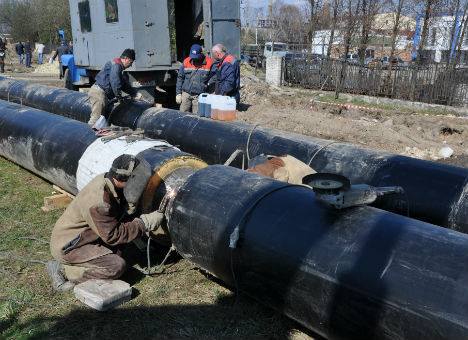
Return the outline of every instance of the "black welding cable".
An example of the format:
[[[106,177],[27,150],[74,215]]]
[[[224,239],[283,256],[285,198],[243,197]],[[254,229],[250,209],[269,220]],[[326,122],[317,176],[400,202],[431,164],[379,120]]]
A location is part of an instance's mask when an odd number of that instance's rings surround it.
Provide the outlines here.
[[[145,275],[150,276],[151,274],[151,264],[150,253],[151,237],[148,233],[147,247],[146,251],[147,259],[147,268],[144,272]],[[166,194],[163,198],[160,204],[158,211],[164,214],[167,207],[167,205],[169,201],[169,193],[166,193]],[[165,263],[169,257],[171,253],[171,252],[175,250],[175,248],[172,244],[171,246],[165,257],[161,263],[157,266],[158,270],[157,274],[160,274],[159,270]]]

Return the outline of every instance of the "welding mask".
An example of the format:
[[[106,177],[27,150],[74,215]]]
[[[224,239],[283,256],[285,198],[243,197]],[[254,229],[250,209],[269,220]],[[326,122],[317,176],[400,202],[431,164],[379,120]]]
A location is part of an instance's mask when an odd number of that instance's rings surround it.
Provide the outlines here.
[[[128,214],[132,214],[135,213],[137,206],[150,178],[152,174],[151,167],[147,161],[140,157],[136,157],[136,165],[131,173],[128,178],[127,183],[123,191],[126,200],[128,204]]]

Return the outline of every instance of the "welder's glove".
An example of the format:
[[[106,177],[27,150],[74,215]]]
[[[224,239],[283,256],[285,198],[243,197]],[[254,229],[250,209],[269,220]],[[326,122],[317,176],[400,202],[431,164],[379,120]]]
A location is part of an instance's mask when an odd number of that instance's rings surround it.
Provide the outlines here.
[[[181,104],[182,100],[182,94],[177,94],[176,97],[176,102],[177,104]]]
[[[142,214],[140,217],[144,224],[147,232],[156,230],[162,223],[162,222],[164,218],[164,214],[158,211],[157,211],[147,214]]]
[[[133,98],[135,100],[141,100],[143,99],[143,95],[141,93],[137,93]]]

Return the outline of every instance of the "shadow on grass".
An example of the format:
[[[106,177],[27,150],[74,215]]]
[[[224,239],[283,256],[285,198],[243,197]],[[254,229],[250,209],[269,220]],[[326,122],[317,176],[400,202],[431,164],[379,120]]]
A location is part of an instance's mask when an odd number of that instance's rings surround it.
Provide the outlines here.
[[[64,315],[27,317],[27,310],[21,310],[21,314],[17,313],[9,313],[6,318],[0,320],[0,339],[78,339],[161,338],[209,338],[252,337],[285,339],[298,330],[307,333],[301,326],[271,309],[262,306],[257,302],[241,295],[236,299],[235,295],[217,297],[213,304],[200,304],[185,302],[181,303],[168,296],[166,302],[162,299],[162,304],[139,306],[125,304],[116,309],[105,312],[94,311],[81,304],[70,306],[70,311]],[[145,266],[146,256],[131,245],[124,252],[129,268],[122,279],[133,285],[142,280],[145,276],[131,265],[137,264],[141,267]],[[168,249],[154,245],[151,258],[153,266],[160,263]],[[174,252],[166,264],[164,275],[172,273],[171,268],[181,258]],[[203,275],[219,284],[223,283],[200,270]],[[148,293],[140,292],[134,288],[133,297]]]
[[[234,297],[222,297],[214,305],[166,305],[150,307],[127,307],[123,306],[117,309],[105,312],[99,312],[85,308],[78,308],[72,311],[67,315],[58,318],[40,317],[24,322],[20,322],[15,318],[5,326],[9,327],[7,331],[1,333],[0,338],[54,339],[58,338],[63,339],[110,339],[135,337],[136,338],[179,338],[183,337],[194,338],[259,337],[284,339],[289,337],[292,330],[297,330],[300,326],[271,310],[266,310],[247,299],[242,298],[234,306]]]

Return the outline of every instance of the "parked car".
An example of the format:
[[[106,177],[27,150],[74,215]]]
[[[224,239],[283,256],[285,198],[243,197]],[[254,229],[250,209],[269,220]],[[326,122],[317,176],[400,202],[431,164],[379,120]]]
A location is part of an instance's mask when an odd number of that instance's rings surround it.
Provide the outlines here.
[[[391,61],[389,56],[385,56],[381,58],[382,68],[386,69],[390,67],[393,68],[395,68],[399,66],[406,66],[407,64],[399,57],[393,57],[392,56]]]
[[[359,55],[356,53],[348,53],[346,57],[346,61],[348,61],[350,63],[354,64],[358,64],[359,62]]]
[[[251,57],[247,55],[242,54],[241,53],[240,58],[241,63],[245,63],[250,64],[251,60]]]

